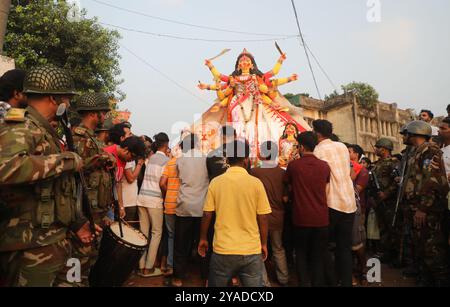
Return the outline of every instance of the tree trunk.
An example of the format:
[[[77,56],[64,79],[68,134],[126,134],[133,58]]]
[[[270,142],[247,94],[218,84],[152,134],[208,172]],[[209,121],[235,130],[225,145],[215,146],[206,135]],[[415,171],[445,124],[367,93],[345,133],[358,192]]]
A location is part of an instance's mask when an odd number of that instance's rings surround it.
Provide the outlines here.
[[[5,39],[7,24],[8,17],[11,5],[11,0],[0,0],[0,54],[3,54],[3,47]]]

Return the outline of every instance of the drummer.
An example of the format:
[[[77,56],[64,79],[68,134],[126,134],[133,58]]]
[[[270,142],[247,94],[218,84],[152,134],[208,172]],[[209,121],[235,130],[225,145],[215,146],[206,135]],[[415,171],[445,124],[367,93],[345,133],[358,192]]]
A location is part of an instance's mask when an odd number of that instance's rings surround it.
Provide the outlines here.
[[[75,148],[83,160],[83,170],[88,188],[87,193],[91,210],[95,223],[103,227],[107,224],[105,217],[112,200],[112,188],[110,175],[107,168],[113,166],[116,162],[113,156],[103,151],[103,144],[96,138],[95,129],[103,124],[105,119],[106,114],[110,111],[109,102],[107,96],[101,93],[89,93],[80,97],[76,104],[78,113],[81,118],[81,122],[79,126],[73,129],[73,136]],[[76,239],[73,235],[68,234],[72,245],[72,257],[80,259],[81,267],[81,282],[71,285],[82,286],[88,286],[88,279],[90,267],[95,262],[98,252],[91,246],[87,246]]]

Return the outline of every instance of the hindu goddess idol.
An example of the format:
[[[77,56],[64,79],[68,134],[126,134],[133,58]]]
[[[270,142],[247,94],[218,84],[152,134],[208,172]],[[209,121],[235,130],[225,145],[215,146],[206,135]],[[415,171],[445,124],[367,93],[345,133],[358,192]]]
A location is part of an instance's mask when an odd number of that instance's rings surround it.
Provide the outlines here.
[[[297,139],[298,133],[298,129],[296,124],[292,122],[286,123],[286,125],[282,135],[279,141],[279,164],[281,168],[286,168],[289,163],[294,160],[299,158],[298,145]]]
[[[277,75],[286,56],[285,53],[281,55],[273,69],[268,72],[264,73],[259,70],[253,56],[245,49],[237,58],[234,71],[229,75],[221,74],[209,60],[204,61],[213,75],[215,83],[210,85],[199,83],[198,88],[217,91],[218,101],[208,112],[215,113],[224,113],[219,117],[223,123],[224,119],[235,128],[238,138],[245,138],[250,144],[252,161],[257,161],[259,157],[259,145],[266,141],[271,140],[277,143],[282,135],[286,124],[290,122],[297,126],[297,130],[304,131],[309,128],[302,118],[302,126],[289,115],[289,103],[282,105],[278,90],[278,86],[297,80],[296,73],[287,78],[276,79],[272,78]]]

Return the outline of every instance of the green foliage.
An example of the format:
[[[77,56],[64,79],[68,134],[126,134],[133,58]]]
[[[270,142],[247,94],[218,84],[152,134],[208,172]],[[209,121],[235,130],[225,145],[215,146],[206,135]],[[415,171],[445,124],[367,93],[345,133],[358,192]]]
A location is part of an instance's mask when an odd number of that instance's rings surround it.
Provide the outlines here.
[[[288,94],[284,94],[284,97],[289,100],[293,98],[295,95],[291,93],[286,93]]]
[[[292,94],[294,93],[286,93],[288,94],[284,94],[284,97],[289,100],[290,100],[296,96],[297,95],[299,95],[305,97],[310,97],[310,94],[308,93]]]
[[[120,57],[118,53],[120,36],[118,32],[106,29],[99,25],[96,18],[90,19],[86,18],[86,11],[82,11],[78,20],[67,19],[70,6],[63,0],[52,1],[46,0],[25,1],[13,0],[8,22],[4,48],[6,55],[15,59],[17,68],[28,69],[36,65],[50,63],[63,67],[71,73],[75,81],[76,87],[80,92],[95,91],[102,91],[122,100],[126,97],[117,87],[124,81],[116,77],[120,75],[119,61]]]
[[[366,83],[360,82],[352,82],[346,85],[342,85],[341,87],[345,95],[353,93],[357,98],[359,103],[362,107],[370,109],[374,107],[378,101],[379,95],[375,89],[370,85]],[[337,97],[342,96],[335,90],[330,94],[325,96],[325,101],[328,101]]]
[[[379,95],[375,89],[370,85],[366,83],[358,82],[352,82],[347,85],[341,86],[345,94],[353,92],[358,99],[358,103],[363,107],[370,109],[374,107],[378,101]]]
[[[341,95],[335,90],[330,94],[325,96],[324,100],[325,98],[325,102],[326,101],[333,99]]]

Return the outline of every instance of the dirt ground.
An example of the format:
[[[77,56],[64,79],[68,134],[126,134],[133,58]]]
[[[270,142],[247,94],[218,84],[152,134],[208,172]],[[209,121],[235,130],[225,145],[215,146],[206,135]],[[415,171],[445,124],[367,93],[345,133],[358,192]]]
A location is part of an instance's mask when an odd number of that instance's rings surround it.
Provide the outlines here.
[[[402,270],[392,268],[387,265],[381,264],[381,283],[369,283],[362,287],[415,287],[415,280],[402,277]],[[164,287],[168,285],[171,279],[162,276],[158,277],[149,277],[147,278],[141,277],[133,273],[125,285],[127,287]],[[198,265],[192,264],[190,267],[187,278],[183,282],[183,287],[204,287],[205,283],[200,276],[200,271]],[[275,273],[272,265],[269,260],[266,266],[268,269],[268,275],[270,283],[272,287],[281,287],[276,281]],[[289,287],[297,287],[297,282],[294,268],[290,266],[289,270],[290,274]]]

